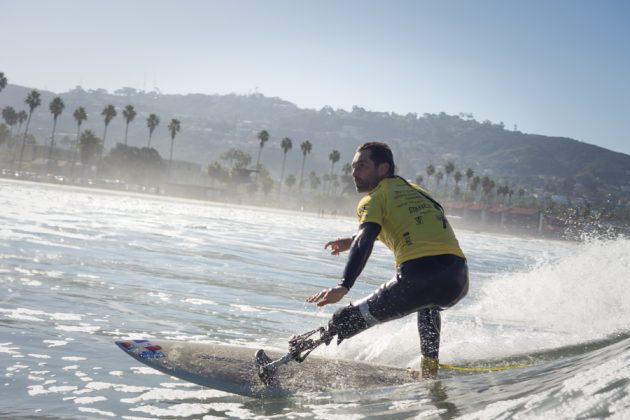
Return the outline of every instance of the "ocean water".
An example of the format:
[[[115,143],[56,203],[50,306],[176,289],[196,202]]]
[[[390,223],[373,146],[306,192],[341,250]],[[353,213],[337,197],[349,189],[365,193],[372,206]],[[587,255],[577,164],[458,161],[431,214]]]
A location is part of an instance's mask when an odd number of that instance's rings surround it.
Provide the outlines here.
[[[273,349],[286,349],[286,337],[324,325],[337,306],[318,309],[303,302],[306,296],[336,283],[346,258],[330,256],[322,247],[326,241],[355,232],[356,221],[345,218],[320,218],[313,215],[0,180],[0,418],[115,418],[136,419],[159,418],[351,418],[549,418],[630,418],[630,241],[624,239],[575,243],[457,231],[471,269],[471,291],[465,300],[443,314],[442,363],[471,367],[527,365],[502,371],[462,373],[442,370],[439,379],[394,387],[303,395],[273,399],[252,399],[204,388],[153,371],[124,354],[112,342],[127,338],[181,339]],[[366,361],[398,367],[418,366],[420,349],[413,316],[375,327],[339,346],[322,347],[315,352],[324,357]],[[393,258],[378,244],[367,267],[348,297],[357,300],[393,275]]]

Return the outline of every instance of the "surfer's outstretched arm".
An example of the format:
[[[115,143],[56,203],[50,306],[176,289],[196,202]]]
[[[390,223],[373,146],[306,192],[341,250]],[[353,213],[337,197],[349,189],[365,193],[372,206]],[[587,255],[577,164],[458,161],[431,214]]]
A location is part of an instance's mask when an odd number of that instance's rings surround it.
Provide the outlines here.
[[[362,271],[370,256],[376,239],[381,231],[381,225],[371,222],[367,222],[359,225],[359,230],[353,241],[345,268],[343,274],[342,279],[339,285],[345,287],[348,291],[352,286]]]
[[[330,241],[324,245],[326,250],[330,247],[332,255],[338,255],[342,252],[344,252],[350,249],[355,236],[352,237],[340,238]]]
[[[349,255],[341,281],[336,287],[322,290],[318,293],[307,298],[306,301],[310,303],[315,303],[319,306],[337,302],[345,296],[356,280],[362,271],[372,251],[374,243],[380,232],[381,226],[375,223],[368,222],[360,225],[359,230],[352,243]]]

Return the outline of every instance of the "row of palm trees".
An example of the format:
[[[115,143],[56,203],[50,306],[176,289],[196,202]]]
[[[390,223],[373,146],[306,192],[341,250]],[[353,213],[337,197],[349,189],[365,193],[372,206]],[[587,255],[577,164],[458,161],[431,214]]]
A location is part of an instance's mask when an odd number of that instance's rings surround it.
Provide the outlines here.
[[[285,182],[285,174],[286,160],[288,152],[292,150],[293,142],[289,137],[285,137],[281,140],[280,145],[283,154],[280,178],[278,185],[278,191],[281,192],[282,186]],[[309,140],[305,140],[299,145],[302,153],[302,159],[298,186],[301,189],[304,184],[304,173],[305,163],[307,155],[311,153],[313,145]],[[331,167],[330,174],[327,178],[328,185],[327,192],[330,192],[334,171],[335,164],[339,161],[341,156],[339,151],[335,149],[329,155],[329,159],[331,162]],[[260,160],[263,147],[269,140],[270,136],[267,130],[262,130],[257,135],[259,142],[259,146],[258,155],[256,163],[256,169],[260,169]],[[286,185],[291,187],[291,181]]]
[[[426,186],[432,188],[435,194],[442,197],[469,200],[473,199],[480,191],[482,198],[488,201],[493,192],[504,202],[507,197],[511,198],[516,192],[506,185],[497,186],[494,180],[486,176],[476,176],[473,168],[468,168],[464,171],[456,170],[454,162],[448,160],[442,169],[438,169],[432,164],[428,165],[425,170],[427,179]],[[278,184],[278,192],[281,192],[282,186],[286,185],[290,188],[297,182],[292,175],[285,180],[286,159],[288,152],[292,150],[293,142],[290,138],[286,137],[281,140],[280,145],[283,154],[280,178]],[[325,193],[330,194],[332,189],[339,186],[338,177],[334,172],[335,164],[339,161],[341,156],[339,150],[332,150],[328,157],[331,163],[330,173],[323,176]],[[308,140],[301,143],[302,161],[298,186],[302,188],[304,181],[304,167],[306,156],[312,151],[312,145]],[[260,164],[262,149],[269,140],[270,136],[266,129],[258,132],[259,148],[256,163],[256,168],[261,169]],[[352,169],[350,164],[346,163],[342,168],[343,180],[347,184],[346,188],[350,187],[351,180],[350,176]],[[312,189],[317,187],[322,180],[311,172],[310,181]],[[418,174],[415,180],[419,185],[425,185],[423,175]],[[466,177],[466,191],[461,191],[459,184]],[[451,192],[448,189],[450,177],[455,181]],[[522,197],[525,191],[519,188],[518,194]]]
[[[286,162],[287,153],[293,149],[293,141],[288,137],[284,137],[281,141],[280,145],[283,155],[281,172],[279,184],[279,192],[281,189],[284,181]],[[302,153],[302,159],[299,182],[300,188],[303,184],[304,173],[304,169],[307,155],[311,153],[313,147],[311,142],[309,140],[305,140],[299,145]],[[256,169],[260,170],[260,160],[263,147],[270,140],[270,136],[267,130],[262,130],[257,135],[259,142],[259,146],[258,155],[256,163]]]
[[[2,111],[2,117],[13,132],[13,126],[19,123],[18,135],[22,124],[26,119],[26,127],[23,134],[17,168],[19,172],[21,168],[30,123],[34,110],[41,105],[41,95],[38,91],[32,90],[25,100],[30,112],[22,111],[18,112],[11,106],[5,107]],[[48,106],[53,118],[53,126],[48,151],[48,167],[50,172],[50,164],[52,160],[52,152],[55,146],[55,135],[58,119],[66,107],[61,97],[54,97]],[[102,154],[105,149],[108,128],[110,123],[119,113],[111,103],[103,109],[101,114],[104,118],[104,128],[99,158],[102,158]],[[73,156],[77,152],[81,135],[82,124],[88,119],[88,115],[84,107],[79,107],[72,113],[77,126],[77,139]],[[127,105],[122,111],[122,115],[125,120],[125,132],[124,143],[128,145],[128,134],[129,126],[138,114],[133,105]],[[168,125],[171,140],[169,160],[169,168],[172,164],[175,136],[181,131],[181,121],[173,118]],[[147,148],[150,148],[153,134],[160,121],[159,117],[155,114],[151,113],[146,120],[149,133]],[[0,79],[5,81],[0,83],[0,91],[6,86],[6,77],[0,72]]]
[[[476,176],[473,169],[467,168],[463,173],[459,170],[455,171],[455,165],[452,161],[448,161],[444,166],[444,170],[437,170],[433,164],[428,165],[425,170],[427,177],[426,187],[430,187],[431,179],[434,175],[434,190],[436,194],[446,196],[444,197],[463,198],[465,201],[471,198],[469,193],[470,191],[474,197],[481,186],[481,193],[484,199],[488,200],[494,189],[497,197],[501,197],[503,203],[508,196],[511,199],[515,191],[505,184],[497,187],[495,181],[487,176]],[[451,194],[447,191],[448,187],[448,180],[452,174],[455,184]],[[462,192],[458,184],[463,180],[464,176],[466,177],[466,190]],[[424,180],[423,176],[419,174],[416,178],[416,183],[420,184],[424,184]],[[517,191],[520,197],[524,196],[525,190],[521,188]],[[441,180],[445,180],[442,191],[440,189]]]
[[[442,170],[431,164],[425,168],[428,188],[433,177],[436,194],[456,198],[463,197],[466,201],[469,197],[469,192],[476,193],[480,185],[482,195],[487,198],[497,185],[488,176],[478,177],[470,167],[463,172],[455,169],[455,164],[451,161],[447,161]],[[19,123],[18,134],[24,121],[26,125],[23,135],[18,164],[20,171],[31,118],[35,109],[41,105],[41,94],[35,90],[28,94],[25,102],[28,106],[29,112],[23,111],[18,112],[12,107],[8,106],[2,110],[2,116],[12,132],[14,125]],[[58,117],[63,113],[65,105],[61,97],[54,97],[48,106],[53,118],[53,126],[48,151],[48,159],[49,171],[52,158],[52,152],[55,146],[55,135]],[[284,183],[290,187],[297,181],[294,176],[290,175],[291,179],[285,180],[286,157],[293,147],[293,141],[288,137],[284,137],[279,144],[283,154],[278,190],[280,193]],[[108,127],[111,122],[119,113],[111,103],[102,110],[101,115],[104,119],[104,128],[102,142],[99,151],[99,162],[105,147]],[[341,156],[339,150],[332,150],[329,155],[331,165],[330,174],[324,176],[325,188],[326,193],[330,194],[333,184],[338,184],[334,169]],[[79,107],[72,113],[77,126],[77,141],[75,147],[75,156],[80,142],[82,124],[89,118],[84,107]],[[122,111],[122,115],[125,121],[124,143],[127,147],[129,126],[138,115],[133,105],[127,105]],[[300,175],[298,184],[301,189],[304,184],[304,170],[307,155],[311,153],[313,146],[309,140],[305,140],[300,145],[302,156]],[[151,113],[146,120],[148,131],[147,149],[151,147],[153,133],[160,123],[160,118],[155,114]],[[172,119],[168,126],[171,137],[171,143],[169,161],[169,168],[172,163],[174,140],[182,125],[178,119]],[[262,130],[256,135],[259,142],[259,148],[256,163],[256,171],[261,169],[260,162],[263,148],[270,138],[268,130]],[[504,201],[507,196],[511,197],[515,192],[506,185],[496,188],[496,196],[502,196]],[[7,78],[0,71],[0,92],[7,86]],[[344,175],[347,179],[352,170],[350,164],[346,163],[342,169]],[[452,175],[455,183],[451,195],[447,192],[449,181]],[[463,180],[466,176],[466,189],[463,195],[458,184]],[[419,184],[424,184],[423,175],[418,175],[415,181]],[[310,177],[311,184],[315,183],[312,173]],[[442,192],[439,186],[444,179]],[[91,141],[96,137],[90,132]],[[524,192],[522,188],[518,193],[522,196]]]

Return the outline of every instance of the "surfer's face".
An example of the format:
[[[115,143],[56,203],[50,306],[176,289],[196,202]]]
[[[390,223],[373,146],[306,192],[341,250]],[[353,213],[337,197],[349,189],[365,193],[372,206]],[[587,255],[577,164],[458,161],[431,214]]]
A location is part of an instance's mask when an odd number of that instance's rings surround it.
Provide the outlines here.
[[[381,180],[386,176],[389,164],[383,163],[377,166],[376,166],[370,157],[371,150],[365,150],[356,153],[352,162],[352,175],[357,192],[369,192],[376,187]]]

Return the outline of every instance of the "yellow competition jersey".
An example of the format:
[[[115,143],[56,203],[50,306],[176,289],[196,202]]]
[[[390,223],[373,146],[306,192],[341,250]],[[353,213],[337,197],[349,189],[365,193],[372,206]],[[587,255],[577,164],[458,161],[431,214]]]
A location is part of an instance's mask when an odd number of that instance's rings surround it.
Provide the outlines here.
[[[452,229],[440,207],[428,198],[429,194],[419,186],[407,182],[400,177],[384,178],[369,194],[362,198],[357,207],[357,213],[360,223],[372,222],[381,225],[381,231],[378,237],[395,255],[396,266],[406,261],[422,257],[435,255],[452,254],[465,258]]]

